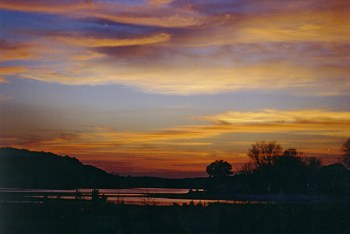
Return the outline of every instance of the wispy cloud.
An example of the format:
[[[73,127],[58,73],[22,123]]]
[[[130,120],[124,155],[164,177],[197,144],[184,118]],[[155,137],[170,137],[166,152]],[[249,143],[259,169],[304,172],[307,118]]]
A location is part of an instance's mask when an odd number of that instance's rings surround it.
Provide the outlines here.
[[[322,110],[287,110],[265,109],[267,110],[252,112],[229,112],[217,115],[204,117],[200,117],[199,119],[211,121],[215,123],[230,124],[292,124],[333,124],[348,124],[350,120],[350,112],[341,112]]]
[[[29,2],[19,0],[13,1],[5,0],[0,2],[0,9],[16,11],[33,12],[44,13],[63,14],[67,14],[68,12],[81,11],[96,9],[97,7],[93,2],[83,1],[73,1],[70,3],[63,3],[61,4],[57,1],[52,1],[49,3],[45,3],[36,0],[29,3]]]
[[[192,1],[185,3],[181,1],[153,1],[133,3],[114,3],[103,1],[80,1],[43,3],[42,1],[6,1],[0,2],[0,9],[7,10],[60,15],[68,22],[83,24],[87,23],[87,27],[77,27],[73,33],[67,32],[62,25],[57,24],[57,29],[25,30],[11,30],[23,36],[30,35],[29,41],[19,42],[15,46],[1,40],[0,47],[5,53],[3,60],[25,60],[31,62],[23,72],[7,73],[9,75],[68,85],[97,85],[110,83],[131,86],[146,92],[183,95],[217,93],[257,89],[269,90],[284,89],[293,94],[332,96],[349,95],[349,52],[350,30],[349,25],[350,17],[349,4],[343,1],[323,1],[321,6],[317,0],[306,3],[299,3],[288,1],[282,4],[271,1],[202,2]],[[37,50],[27,48],[30,41],[35,42]]]
[[[172,0],[150,0],[151,5],[159,5],[168,4],[174,1]]]
[[[246,153],[249,146],[257,140],[277,140],[285,147],[295,147],[306,155],[318,156],[326,163],[332,163],[339,156],[341,143],[350,135],[350,112],[340,112],[324,110],[279,110],[269,109],[260,111],[248,112],[242,112],[232,111],[215,115],[198,117],[197,120],[203,122],[202,124],[181,126],[150,131],[118,131],[111,128],[99,127],[86,129],[69,133],[56,130],[47,131],[37,130],[22,132],[2,133],[0,140],[1,146],[11,146],[36,150],[50,151],[64,155],[68,154],[77,157],[85,162],[92,163],[109,171],[113,171],[123,174],[143,175],[153,173],[161,175],[185,176],[188,171],[193,176],[204,175],[205,166],[214,160],[221,159],[231,162],[236,168],[249,160]]]
[[[30,69],[26,72],[21,73],[22,77],[48,82],[54,82],[69,85],[84,85],[119,84],[127,86],[136,87],[146,92],[183,95],[226,92],[242,90],[247,90],[262,89],[267,90],[290,89],[292,93],[307,95],[350,95],[347,91],[350,86],[346,79],[350,72],[347,68],[323,67],[316,69],[315,68],[276,62],[272,62],[250,65],[245,65],[233,67],[207,67],[184,65],[183,67],[167,65],[160,66],[149,64],[132,66],[121,61],[114,63],[114,68],[107,64],[96,64],[93,67],[88,64],[77,64],[73,62],[67,63],[63,70],[61,66],[56,67],[48,66],[46,68],[34,69]],[[329,79],[330,75],[333,80]]]
[[[63,15],[80,18],[89,17],[93,17],[112,21],[120,23],[164,27],[187,27],[201,24],[201,15],[188,9],[176,8],[171,7],[165,8],[154,8],[155,5],[161,6],[165,4],[158,4],[166,1],[153,1],[157,4],[148,4],[135,6],[124,4],[112,3],[96,1],[97,2],[77,1],[68,3],[64,3],[56,1],[52,1],[51,3],[43,3],[39,1],[35,1],[30,3],[22,1],[2,1],[0,4],[0,9],[30,12],[47,13]]]
[[[7,136],[1,142],[10,141],[16,146],[20,143],[22,147],[38,147],[59,152],[90,156],[92,151],[95,155],[106,154],[114,155],[114,153],[132,155],[143,155],[143,157],[157,157],[160,161],[165,160],[169,157],[174,160],[175,155],[181,156],[190,155],[203,161],[210,161],[214,157],[233,158],[239,162],[247,161],[247,157],[243,154],[252,142],[241,141],[231,142],[232,134],[249,134],[253,135],[260,134],[288,134],[288,139],[291,143],[302,136],[312,138],[313,142],[301,140],[297,141],[299,145],[294,146],[306,151],[313,146],[313,153],[327,153],[327,149],[321,147],[317,150],[321,143],[325,145],[332,145],[339,144],[339,153],[341,143],[340,139],[344,139],[350,135],[350,112],[338,112],[323,110],[264,110],[253,112],[229,112],[218,115],[199,117],[197,121],[208,121],[209,124],[182,126],[147,132],[116,131],[108,128],[97,128],[82,132],[76,132],[72,134],[50,133],[37,138],[36,142],[32,140],[24,141],[25,137],[20,138],[22,143],[16,142],[17,136]],[[238,150],[231,150],[232,144],[241,145]],[[240,151],[244,145],[244,152]]]
[[[17,75],[23,74],[26,69],[26,67],[20,66],[0,66],[0,83],[7,83],[7,79],[6,78],[7,75],[14,75],[19,74]]]
[[[56,38],[57,40],[70,44],[81,47],[116,47],[131,46],[142,45],[155,44],[164,42],[169,41],[170,37],[170,35],[165,33],[161,33],[156,35],[152,35],[148,37],[134,38],[117,39],[99,38],[76,37],[60,37],[60,36]]]
[[[25,43],[16,43],[10,42],[6,40],[1,40],[0,38],[0,51],[1,53],[0,62],[15,60],[29,59],[30,58],[32,54],[29,49],[30,49],[31,46]]]

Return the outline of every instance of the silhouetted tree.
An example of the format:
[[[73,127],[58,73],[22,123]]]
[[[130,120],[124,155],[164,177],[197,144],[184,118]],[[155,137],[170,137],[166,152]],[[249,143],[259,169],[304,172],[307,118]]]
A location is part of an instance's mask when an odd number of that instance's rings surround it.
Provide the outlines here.
[[[265,141],[261,141],[254,144],[250,147],[248,151],[248,155],[254,162],[257,168],[264,166],[270,166],[274,163],[273,162],[277,156],[281,156],[283,151],[282,147],[274,141],[266,143]]]
[[[322,163],[320,159],[316,157],[304,157],[303,160],[305,162],[306,166],[308,166],[310,168],[318,168],[322,166]]]
[[[343,195],[349,192],[350,182],[349,173],[346,167],[342,164],[338,163],[333,163],[335,164],[328,165],[321,168],[321,172],[318,179],[320,182],[320,191],[323,193],[334,195],[339,195],[343,194]]]
[[[270,170],[269,173],[271,174],[270,179],[273,191],[274,192],[284,192],[291,193],[296,192],[298,193],[306,190],[306,183],[305,181],[307,168],[306,163],[302,157],[298,156],[296,149],[293,149],[288,152],[286,150],[284,156],[278,157],[274,160],[274,163],[272,167],[268,168]]]
[[[350,138],[345,142],[344,143],[342,147],[343,155],[342,160],[345,165],[349,168],[350,168]]]
[[[221,160],[216,160],[216,161],[207,166],[206,171],[210,178],[211,177],[226,177],[231,175],[232,174],[233,174],[232,170],[232,166],[227,161]]]
[[[299,155],[299,154],[295,148],[291,148],[284,151],[284,156],[287,157],[294,157]]]
[[[239,171],[239,174],[249,175],[254,173],[254,169],[255,169],[254,165],[251,163],[245,163],[245,165],[244,163]]]

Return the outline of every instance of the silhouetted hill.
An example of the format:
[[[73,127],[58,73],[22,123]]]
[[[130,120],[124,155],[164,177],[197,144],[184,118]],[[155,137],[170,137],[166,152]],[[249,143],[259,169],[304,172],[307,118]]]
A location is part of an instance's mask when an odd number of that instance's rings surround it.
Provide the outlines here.
[[[112,175],[100,169],[90,165],[84,165],[77,158],[66,156],[61,156],[47,152],[35,152],[24,149],[8,148],[0,148],[0,187],[37,188],[119,188],[142,187],[189,188],[204,188],[207,178],[196,178],[174,179],[155,177],[133,177],[129,176],[125,177]]]
[[[107,173],[102,170],[90,165],[85,165],[75,158],[67,156],[60,156],[52,153],[42,152],[35,152],[23,149],[7,148],[0,148],[0,187],[42,188],[65,188],[88,187],[115,187],[117,177]]]
[[[258,170],[253,171],[249,174],[238,174],[234,176],[222,178],[188,178],[176,179],[153,177],[131,177],[115,176],[93,166],[89,165],[85,165],[75,158],[67,156],[61,156],[45,152],[35,152],[23,149],[7,148],[0,148],[0,187],[37,188],[49,188],[53,189],[62,188],[128,188],[132,187],[159,188],[206,188],[209,195],[226,196],[237,194],[275,194],[279,193],[290,194],[315,194],[342,195],[350,193],[350,172],[343,164],[334,164],[316,167],[296,164],[292,164],[287,160],[278,160],[279,164]]]

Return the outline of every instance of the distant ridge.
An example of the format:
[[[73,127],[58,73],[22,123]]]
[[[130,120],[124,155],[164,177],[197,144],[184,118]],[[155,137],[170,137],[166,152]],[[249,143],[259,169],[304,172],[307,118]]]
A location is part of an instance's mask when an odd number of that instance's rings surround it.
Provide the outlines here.
[[[0,188],[19,188],[38,189],[42,188],[53,189],[95,188],[130,188],[134,187],[155,188],[204,188],[208,178],[188,178],[176,179],[142,176],[138,177],[126,176],[118,176],[110,174],[100,169],[90,165],[85,165],[77,159],[73,157],[57,155],[49,152],[39,152],[22,149],[7,147],[5,148],[0,148]]]
[[[0,187],[25,188],[82,188],[103,187],[107,188],[116,186],[117,177],[91,165],[84,165],[77,158],[66,156],[61,156],[47,152],[38,152],[7,147],[5,148],[0,148]]]

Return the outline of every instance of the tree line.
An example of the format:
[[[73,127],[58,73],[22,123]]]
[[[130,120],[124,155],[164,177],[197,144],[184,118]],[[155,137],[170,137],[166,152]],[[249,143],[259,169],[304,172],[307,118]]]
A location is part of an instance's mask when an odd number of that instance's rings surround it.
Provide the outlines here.
[[[284,193],[317,194],[348,194],[350,191],[350,171],[347,169],[350,168],[350,137],[342,146],[342,154],[340,162],[326,166],[322,165],[321,160],[316,157],[307,157],[293,148],[285,150],[276,141],[268,142],[262,141],[251,145],[248,150],[248,155],[251,161],[242,166],[240,170],[235,173],[232,170],[232,165],[223,160],[216,160],[206,167],[206,171],[211,179],[207,186],[208,192],[215,193]]]

